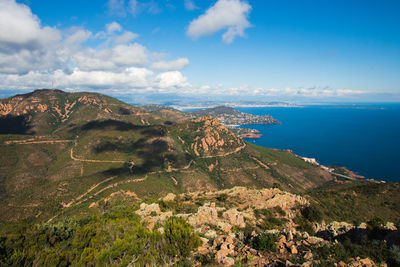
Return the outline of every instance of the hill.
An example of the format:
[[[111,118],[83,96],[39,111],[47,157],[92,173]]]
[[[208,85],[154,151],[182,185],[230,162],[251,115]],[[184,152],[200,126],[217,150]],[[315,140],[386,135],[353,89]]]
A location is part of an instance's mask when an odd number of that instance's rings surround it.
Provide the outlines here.
[[[38,90],[31,93],[0,100],[1,125],[0,146],[0,218],[1,222],[25,219],[40,221],[51,219],[55,216],[68,216],[74,214],[86,213],[91,204],[102,199],[106,199],[115,194],[123,194],[133,199],[146,199],[159,196],[170,192],[179,193],[201,190],[217,190],[239,185],[259,188],[275,186],[293,192],[303,192],[321,185],[334,178],[329,173],[318,167],[305,162],[289,152],[259,147],[247,143],[236,136],[216,119],[211,117],[188,118],[185,114],[169,109],[142,110],[110,97],[93,93],[68,93],[58,90]]]
[[[265,115],[259,116],[241,112],[233,108],[225,106],[220,106],[212,108],[203,109],[190,112],[188,113],[195,117],[207,116],[211,116],[217,118],[222,124],[227,125],[238,125],[261,124],[274,124],[281,123],[272,117],[273,116]]]

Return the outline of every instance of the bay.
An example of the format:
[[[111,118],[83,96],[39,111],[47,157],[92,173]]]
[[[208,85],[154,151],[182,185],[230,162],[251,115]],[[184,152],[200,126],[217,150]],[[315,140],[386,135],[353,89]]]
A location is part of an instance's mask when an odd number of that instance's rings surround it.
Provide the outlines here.
[[[314,158],[323,165],[331,165],[335,164],[343,166],[367,178],[389,181],[400,181],[400,162],[399,158],[400,146],[400,104],[367,104],[353,106],[316,105],[300,107],[266,107],[236,108],[240,111],[257,115],[271,115],[282,122],[281,124],[269,125],[242,125],[241,127],[251,128],[259,130],[262,135],[260,139],[246,140],[261,146],[280,149],[291,149],[297,155]]]

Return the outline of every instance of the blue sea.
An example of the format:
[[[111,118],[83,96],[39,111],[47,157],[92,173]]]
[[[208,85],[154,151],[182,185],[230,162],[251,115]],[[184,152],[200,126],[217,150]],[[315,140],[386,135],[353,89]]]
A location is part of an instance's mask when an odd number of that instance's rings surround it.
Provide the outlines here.
[[[299,107],[284,107],[238,108],[240,111],[257,115],[270,115],[283,123],[274,125],[246,125],[240,126],[259,130],[262,135],[261,139],[247,140],[258,145],[271,148],[290,149],[295,153],[302,156],[314,158],[323,165],[331,165],[335,164],[343,166],[367,178],[389,181],[400,181],[400,104],[365,105],[347,106],[318,105]]]

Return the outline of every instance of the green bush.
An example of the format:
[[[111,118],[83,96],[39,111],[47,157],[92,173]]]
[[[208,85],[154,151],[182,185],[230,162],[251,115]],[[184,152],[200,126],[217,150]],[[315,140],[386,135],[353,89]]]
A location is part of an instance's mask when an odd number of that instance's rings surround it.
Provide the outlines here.
[[[264,251],[269,251],[273,252],[277,251],[277,247],[275,243],[277,240],[277,236],[272,234],[261,233],[259,235],[247,238],[247,242],[249,246],[257,250]]]
[[[76,220],[71,219],[49,224],[37,224],[19,223],[8,226],[2,230],[0,237],[0,266],[102,266],[125,266],[132,265],[143,266],[147,264],[156,266],[180,262],[187,263],[187,258],[193,250],[199,246],[201,242],[197,234],[193,233],[189,224],[183,218],[169,218],[165,224],[165,233],[163,234],[156,230],[150,231],[143,226],[139,218],[133,211],[134,207],[121,206],[115,208],[101,215],[95,215]]]
[[[379,230],[383,227],[384,223],[384,220],[382,218],[378,217],[374,217],[374,218],[367,222],[367,229],[370,231],[375,231]]]
[[[180,258],[185,258],[189,256],[193,250],[197,248],[201,243],[201,241],[197,234],[192,232],[192,226],[186,222],[185,219],[176,217],[169,217],[165,224],[164,232],[165,239],[167,244],[166,247],[168,254],[172,256],[176,255]]]
[[[323,218],[322,212],[314,205],[312,204],[309,206],[304,208],[301,212],[304,217],[311,222],[321,222]]]
[[[315,231],[311,223],[303,217],[298,215],[292,221],[298,225],[296,228],[297,230],[302,232],[306,232],[311,235],[315,235]]]

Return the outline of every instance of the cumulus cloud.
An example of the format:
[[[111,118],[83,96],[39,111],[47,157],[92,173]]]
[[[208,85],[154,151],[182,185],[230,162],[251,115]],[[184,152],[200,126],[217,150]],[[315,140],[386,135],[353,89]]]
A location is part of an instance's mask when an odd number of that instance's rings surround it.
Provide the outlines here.
[[[193,10],[198,9],[198,8],[194,2],[193,0],[184,0],[184,5],[186,10],[192,11]]]
[[[190,23],[187,31],[187,35],[195,39],[205,35],[209,35],[222,30],[226,30],[222,37],[223,41],[228,44],[233,42],[237,36],[244,37],[245,35],[245,30],[251,26],[251,23],[247,19],[252,8],[248,3],[240,0],[218,0],[214,5],[209,8],[206,12]]]
[[[181,72],[177,71],[169,71],[171,72],[166,72],[158,74],[156,77],[156,85],[160,88],[162,89],[174,87],[183,87],[188,86],[187,77],[183,76]]]
[[[56,28],[46,27],[40,27],[40,21],[37,16],[33,15],[30,9],[25,5],[16,3],[14,0],[0,0],[0,52],[11,53],[17,53],[24,49],[35,50],[54,45],[61,39],[61,34]]]
[[[189,65],[189,60],[186,58],[180,58],[180,59],[169,61],[161,61],[155,62],[150,65],[150,69],[151,68],[158,71],[177,70],[181,69]]]
[[[116,31],[120,32],[122,29],[121,25],[116,22],[112,22],[112,23],[106,25],[107,34],[108,33],[112,33]]]
[[[122,69],[120,68],[128,67],[134,65],[144,66],[147,62],[147,49],[143,46],[139,44],[135,43],[134,44],[122,45],[118,45],[114,47],[98,50],[91,48],[87,48],[77,53],[72,56],[72,61],[81,69],[86,71],[95,70],[104,70],[117,71]]]
[[[135,33],[128,31],[124,31],[124,33],[116,37],[114,41],[117,44],[123,44],[131,42],[133,40],[140,36],[139,35]]]
[[[106,25],[104,31],[93,33],[81,27],[72,27],[62,31],[55,28],[42,26],[38,17],[34,15],[26,5],[16,3],[15,0],[0,0],[0,89],[24,89],[49,88],[52,84],[61,89],[74,89],[87,90],[92,88],[106,90],[118,88],[118,90],[167,90],[172,87],[175,91],[188,83],[185,76],[177,70],[182,68],[188,64],[189,60],[185,58],[169,61],[162,61],[166,54],[150,51],[144,46],[132,40],[138,38],[138,34],[124,30],[120,24],[114,21]],[[114,0],[108,3],[116,11],[127,2]],[[94,40],[97,46],[88,46],[89,40]],[[150,69],[154,62],[157,75]],[[150,3],[146,8],[151,8]]]

